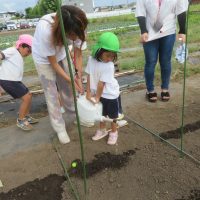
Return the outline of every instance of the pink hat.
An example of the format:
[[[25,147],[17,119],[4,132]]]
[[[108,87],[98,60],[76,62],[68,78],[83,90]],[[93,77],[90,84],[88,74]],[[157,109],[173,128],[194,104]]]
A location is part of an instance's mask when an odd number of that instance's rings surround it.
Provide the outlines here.
[[[22,44],[26,44],[30,46],[31,47],[32,46],[32,42],[33,38],[31,35],[27,34],[22,34],[21,36],[20,34],[18,41],[16,43],[16,48],[20,48],[18,47]]]

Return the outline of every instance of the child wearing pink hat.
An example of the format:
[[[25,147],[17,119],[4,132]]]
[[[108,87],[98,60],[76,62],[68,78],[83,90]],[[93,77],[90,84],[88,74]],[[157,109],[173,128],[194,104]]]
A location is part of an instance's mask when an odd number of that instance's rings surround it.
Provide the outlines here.
[[[18,40],[16,43],[16,47],[11,47],[6,49],[1,52],[0,53],[0,59],[2,60],[2,64],[0,66],[0,85],[3,89],[3,90],[9,94],[15,99],[19,98],[23,101],[22,102],[20,106],[17,121],[17,126],[22,129],[26,131],[29,131],[33,129],[32,125],[30,125],[38,122],[38,121],[39,120],[35,119],[29,115],[30,105],[31,107],[32,94],[30,93],[28,88],[21,82],[23,77],[24,65],[23,57],[29,56],[31,54],[32,40],[33,36],[26,34],[22,34],[24,35],[20,35]]]

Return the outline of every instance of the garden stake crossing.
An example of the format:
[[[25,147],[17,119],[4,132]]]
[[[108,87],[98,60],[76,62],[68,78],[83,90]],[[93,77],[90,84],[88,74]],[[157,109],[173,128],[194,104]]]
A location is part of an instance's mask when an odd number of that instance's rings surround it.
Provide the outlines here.
[[[57,8],[60,20],[61,29],[62,31],[62,35],[66,52],[69,69],[70,75],[70,77],[72,81],[72,87],[74,99],[75,108],[77,123],[79,135],[81,151],[82,162],[84,181],[84,185],[85,199],[87,199],[87,191],[86,176],[86,172],[84,154],[83,142],[80,124],[80,120],[79,118],[76,100],[76,95],[75,88],[73,80],[74,80],[73,75],[72,68],[70,60],[69,52],[64,29],[63,21],[61,13],[61,4],[60,0],[57,0]],[[185,155],[198,164],[200,164],[200,161],[189,154],[183,150],[183,136],[184,120],[185,96],[186,76],[186,51],[185,53],[184,70],[183,89],[182,102],[181,123],[181,146],[180,148],[164,139],[157,134],[144,127],[134,120],[128,117],[126,118],[130,121],[134,123],[149,133],[158,138],[176,150],[181,154],[181,156]],[[189,11],[191,1],[189,1],[188,9],[187,13],[186,22],[186,45],[185,52],[187,48],[188,39],[187,41],[188,36],[187,35],[188,31]],[[59,153],[57,149],[56,151],[60,160],[65,172],[65,176],[70,180],[65,166],[61,155]],[[76,199],[78,198],[77,194],[75,194]],[[75,191],[72,188],[73,192]]]
[[[82,162],[84,181],[84,185],[85,199],[87,199],[86,196],[87,191],[86,178],[85,157],[84,159],[84,155],[83,140],[80,124],[80,120],[79,119],[77,106],[76,97],[76,93],[75,89],[74,80],[72,69],[72,67],[70,59],[69,51],[67,43],[66,36],[64,28],[63,20],[61,10],[61,1],[59,0],[57,0],[57,8],[60,21],[61,30],[62,32],[62,36],[64,44],[67,57],[68,64],[70,75],[72,87],[73,95],[74,99],[74,103],[76,116],[78,130],[80,142],[81,152]]]

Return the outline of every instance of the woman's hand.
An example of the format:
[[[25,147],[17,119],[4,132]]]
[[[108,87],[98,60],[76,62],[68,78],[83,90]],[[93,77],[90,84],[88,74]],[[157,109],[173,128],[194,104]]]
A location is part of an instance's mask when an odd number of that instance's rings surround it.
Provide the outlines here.
[[[95,97],[91,97],[90,100],[94,105],[99,103],[100,101],[100,99]]]
[[[178,34],[177,36],[177,40],[179,40],[183,42],[184,44],[186,40],[186,35],[184,34]]]
[[[143,33],[140,38],[140,42],[143,43],[147,42],[148,40],[148,33]]]
[[[48,56],[48,59],[52,67],[56,72],[57,73],[61,76],[68,82],[70,83],[71,81],[70,77],[58,63],[56,57],[57,56]]]
[[[96,97],[92,96],[90,92],[87,92],[86,95],[86,99],[92,103],[92,104],[96,104],[99,103],[99,99],[96,99]]]

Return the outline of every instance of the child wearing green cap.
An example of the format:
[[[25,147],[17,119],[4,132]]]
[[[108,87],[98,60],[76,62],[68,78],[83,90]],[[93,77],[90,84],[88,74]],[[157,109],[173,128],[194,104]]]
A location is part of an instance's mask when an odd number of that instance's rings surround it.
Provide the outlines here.
[[[115,70],[114,63],[117,59],[117,52],[119,52],[119,41],[117,37],[114,33],[110,32],[105,32],[99,37],[98,41],[94,47],[93,46],[92,56],[90,56],[85,70],[88,75],[87,78],[87,87],[86,92],[87,90],[86,98],[95,104],[101,102],[103,106],[103,116],[108,117],[114,120],[118,118],[119,112],[119,98],[120,96],[119,85],[117,81],[114,76]],[[117,125],[116,122],[111,122],[111,133],[110,131],[107,144],[112,145],[116,144],[118,137]],[[100,122],[100,127],[92,138],[94,140],[98,140],[108,135],[108,133],[106,130],[106,122]]]

